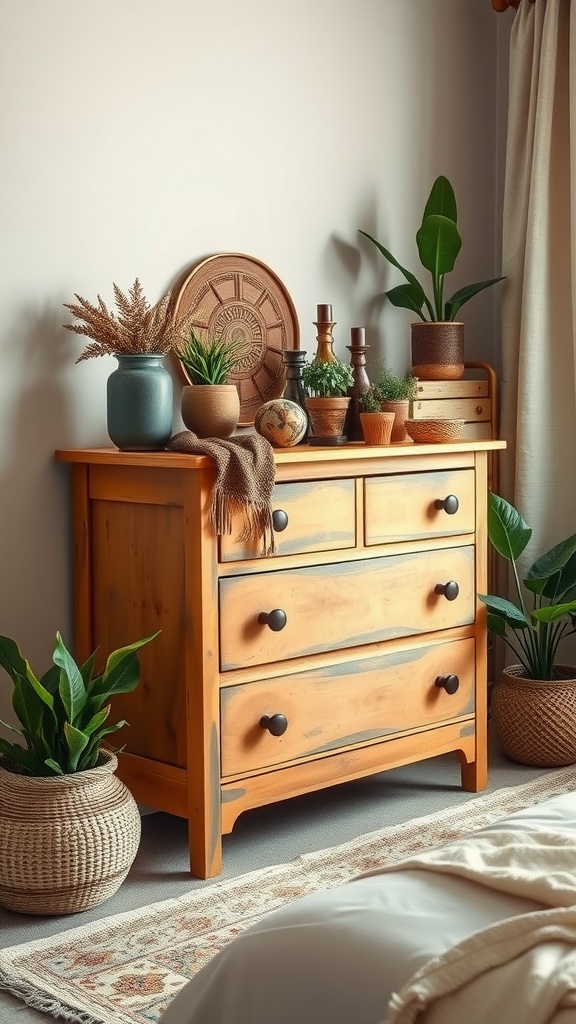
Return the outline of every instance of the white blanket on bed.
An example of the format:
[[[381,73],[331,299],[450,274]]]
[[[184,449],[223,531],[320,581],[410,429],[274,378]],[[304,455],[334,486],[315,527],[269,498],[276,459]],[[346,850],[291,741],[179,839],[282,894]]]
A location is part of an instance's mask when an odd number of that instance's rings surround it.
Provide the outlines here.
[[[508,1019],[515,1024],[576,1024],[576,844],[568,832],[542,831],[528,834],[504,829],[470,837],[390,867],[387,872],[412,868],[451,873],[495,889],[542,902],[544,910],[512,917],[482,930],[425,964],[390,1002],[387,1024],[463,1024],[467,1021],[482,1024]]]

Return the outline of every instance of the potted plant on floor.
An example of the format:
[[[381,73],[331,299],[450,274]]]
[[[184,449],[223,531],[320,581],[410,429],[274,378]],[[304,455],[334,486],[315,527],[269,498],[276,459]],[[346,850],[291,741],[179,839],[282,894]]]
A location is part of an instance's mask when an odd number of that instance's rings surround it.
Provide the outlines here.
[[[380,397],[373,384],[360,399],[360,419],[365,443],[369,445],[385,445],[390,443],[395,419],[395,411],[382,411]]]
[[[391,439],[392,443],[405,441],[408,437],[405,426],[405,420],[410,416],[410,403],[416,399],[418,379],[411,374],[399,375],[384,365],[380,371],[373,386],[374,395],[380,402],[380,407],[382,411],[395,413]]]
[[[389,263],[404,275],[406,282],[384,293],[394,306],[408,309],[417,314],[419,322],[411,324],[412,373],[420,379],[429,380],[459,379],[464,373],[464,323],[455,320],[461,306],[483,290],[501,281],[501,277],[475,283],[459,289],[448,300],[444,299],[445,275],[453,271],[462,243],[457,226],[457,206],[453,186],[445,176],[438,176],[434,182],[425,207],[421,224],[416,234],[416,241],[421,265],[431,274],[431,291],[429,295],[414,274],[401,265],[389,251],[369,233],[360,230],[378,249]]]
[[[576,631],[576,534],[559,543],[535,561],[520,582],[517,564],[533,533],[518,511],[502,497],[493,494],[489,497],[488,529],[490,544],[510,564],[518,603],[493,595],[477,595],[488,609],[487,626],[495,637],[501,638],[513,653],[518,662],[504,669],[501,680],[494,686],[491,710],[504,751],[510,758],[521,763],[546,767],[555,767],[576,762],[576,667],[557,663],[560,643]]]
[[[328,361],[317,358],[304,364],[302,372],[302,381],[307,394],[305,401],[311,424],[311,433],[308,439],[310,445],[340,445],[346,443],[347,438],[343,431],[348,406],[351,399],[347,392],[354,382],[352,368],[338,359]]]
[[[103,747],[103,739],[128,724],[123,720],[109,725],[110,699],[116,694],[132,691],[139,683],[140,673],[137,651],[159,634],[154,634],[110,654],[102,671],[95,673],[95,652],[82,666],[77,664],[57,632],[52,668],[38,678],[12,638],[0,634],[0,665],[12,681],[12,705],[21,728],[0,722],[20,739],[11,742],[0,736],[0,905],[19,912],[50,915],[74,913],[97,906],[112,895],[124,879],[136,855],[140,838],[140,814],[131,793],[114,773],[117,764],[116,751]]]
[[[89,338],[89,343],[76,361],[106,355],[116,356],[118,366],[109,377],[107,383],[107,428],[111,441],[122,450],[162,450],[172,434],[173,404],[173,388],[170,374],[163,364],[164,356],[169,353],[193,316],[190,312],[175,321],[171,313],[169,292],[154,306],[149,306],[137,277],[127,296],[117,285],[113,284],[117,313],[109,309],[99,295],[96,306],[76,293],[77,303],[63,303],[77,319],[78,323],[64,324],[64,329]]]
[[[191,327],[189,334],[176,343],[175,352],[190,383],[182,389],[181,414],[186,427],[201,438],[211,437],[224,438],[230,437],[237,428],[240,414],[240,401],[236,385],[228,382],[229,374],[238,367],[245,353],[244,341],[233,342],[217,337],[202,337]]]

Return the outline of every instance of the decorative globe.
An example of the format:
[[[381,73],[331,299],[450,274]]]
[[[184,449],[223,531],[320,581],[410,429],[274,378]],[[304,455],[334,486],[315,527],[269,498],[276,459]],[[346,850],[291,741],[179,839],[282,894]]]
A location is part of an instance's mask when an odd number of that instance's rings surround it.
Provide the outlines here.
[[[306,412],[296,403],[286,399],[280,398],[263,404],[256,412],[254,424],[256,431],[264,437],[275,447],[290,447],[296,445],[304,439],[308,424]]]

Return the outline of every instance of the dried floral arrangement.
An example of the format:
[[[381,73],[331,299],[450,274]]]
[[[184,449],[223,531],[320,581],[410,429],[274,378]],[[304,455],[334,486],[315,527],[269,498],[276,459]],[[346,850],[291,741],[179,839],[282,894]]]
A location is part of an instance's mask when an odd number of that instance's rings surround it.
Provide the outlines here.
[[[173,349],[183,332],[188,330],[194,317],[191,311],[176,320],[172,317],[170,308],[171,292],[166,293],[155,305],[150,306],[145,297],[138,277],[126,296],[117,285],[113,284],[117,313],[109,309],[98,294],[96,306],[76,293],[77,304],[63,303],[81,323],[63,324],[65,329],[92,339],[76,362],[102,355],[122,355],[155,354],[164,355]]]

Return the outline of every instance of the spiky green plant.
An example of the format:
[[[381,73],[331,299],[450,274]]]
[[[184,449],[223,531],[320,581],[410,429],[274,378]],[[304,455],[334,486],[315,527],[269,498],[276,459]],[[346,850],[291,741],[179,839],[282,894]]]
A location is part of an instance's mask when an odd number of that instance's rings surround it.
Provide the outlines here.
[[[404,275],[406,282],[384,293],[394,306],[409,309],[417,314],[422,321],[454,321],[462,305],[481,291],[501,281],[503,276],[462,287],[444,303],[444,276],[453,270],[462,242],[457,226],[457,206],[453,186],[445,176],[438,176],[434,182],[425,207],[421,225],[416,234],[416,240],[421,264],[431,275],[432,292],[430,298],[415,275],[401,265],[386,247],[371,235],[360,229],[360,233],[369,239],[389,262]]]
[[[241,341],[228,341],[220,337],[201,337],[192,327],[188,337],[175,347],[175,352],[192,384],[209,385],[227,384],[229,375],[240,363],[245,353],[245,343]]]
[[[139,682],[140,672],[137,650],[157,637],[157,632],[128,646],[117,649],[108,656],[104,669],[95,675],[96,651],[82,666],[77,664],[57,631],[52,667],[38,679],[13,638],[0,634],[0,665],[13,682],[12,705],[21,729],[0,721],[3,726],[21,737],[24,743],[10,742],[0,736],[0,754],[23,768],[25,773],[34,776],[45,776],[71,774],[94,767],[98,760],[103,738],[128,724],[124,719],[110,726],[107,722],[111,707],[108,699],[115,694],[133,691]]]

